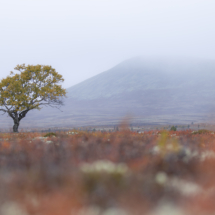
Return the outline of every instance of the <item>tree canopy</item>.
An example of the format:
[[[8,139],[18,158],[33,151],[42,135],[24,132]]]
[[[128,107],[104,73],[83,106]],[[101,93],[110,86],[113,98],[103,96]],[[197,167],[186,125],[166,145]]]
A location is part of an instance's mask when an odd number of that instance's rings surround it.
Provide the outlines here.
[[[63,87],[57,83],[65,81],[60,74],[56,72],[56,70],[50,66],[42,65],[27,65],[23,64],[21,65],[17,65],[14,69],[18,71],[18,73],[11,72],[9,76],[1,80],[0,85],[0,110],[7,114],[13,119],[14,123],[13,131],[18,132],[19,121],[27,115],[28,111],[35,109],[41,109],[41,106],[45,105],[53,107],[60,107],[63,103],[62,99],[66,94],[66,90],[62,88]]]

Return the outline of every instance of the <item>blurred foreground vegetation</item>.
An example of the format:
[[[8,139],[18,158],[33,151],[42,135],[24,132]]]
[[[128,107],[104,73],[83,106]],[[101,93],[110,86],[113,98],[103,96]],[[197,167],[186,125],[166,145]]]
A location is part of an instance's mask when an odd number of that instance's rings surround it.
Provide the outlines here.
[[[207,131],[192,132],[191,130],[183,131],[151,131],[140,133],[125,130],[108,133],[96,131],[92,133],[77,131],[60,132],[44,134],[40,133],[22,133],[14,134],[8,133],[0,134],[0,215],[106,215],[126,215],[153,214],[158,215],[191,214],[215,214],[214,200],[215,192],[215,136],[213,132]]]

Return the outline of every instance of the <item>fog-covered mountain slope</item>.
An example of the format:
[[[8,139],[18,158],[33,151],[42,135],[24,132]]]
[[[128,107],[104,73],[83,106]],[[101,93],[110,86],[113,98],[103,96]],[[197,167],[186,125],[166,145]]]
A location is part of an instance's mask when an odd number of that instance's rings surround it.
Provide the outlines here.
[[[134,58],[129,60],[125,61],[111,69],[89,79],[68,89],[68,94],[69,98],[75,98],[81,100],[88,100],[104,98],[116,98],[124,94],[135,92],[144,92],[154,90],[171,90],[182,91],[188,94],[187,90],[190,90],[192,94],[196,92],[203,94],[207,92],[211,94],[214,88],[215,74],[215,62],[205,61],[163,59],[157,60],[138,58]]]
[[[65,100],[65,106],[60,109],[64,112],[50,108],[44,108],[40,111],[35,110],[28,113],[27,117],[21,122],[21,127],[31,126],[36,127],[53,127],[91,125],[117,124],[125,116],[129,114],[132,118],[131,123],[162,124],[168,124],[177,123],[186,124],[213,121],[211,117],[215,112],[215,61],[180,59],[154,59],[134,58],[123,62],[111,69],[78,84],[67,89],[68,94]],[[0,125],[13,124],[10,118],[2,118]]]

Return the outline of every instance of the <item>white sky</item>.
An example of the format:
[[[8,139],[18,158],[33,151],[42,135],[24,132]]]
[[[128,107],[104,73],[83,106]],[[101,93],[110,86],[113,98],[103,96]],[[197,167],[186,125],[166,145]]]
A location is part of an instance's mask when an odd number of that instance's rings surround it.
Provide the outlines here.
[[[146,56],[179,56],[194,57],[210,59],[215,59],[215,0],[0,0],[0,78],[7,76],[12,69],[18,64],[39,64],[52,65],[65,78],[64,87],[69,87],[86,79],[110,68],[124,60],[132,57],[141,55]]]

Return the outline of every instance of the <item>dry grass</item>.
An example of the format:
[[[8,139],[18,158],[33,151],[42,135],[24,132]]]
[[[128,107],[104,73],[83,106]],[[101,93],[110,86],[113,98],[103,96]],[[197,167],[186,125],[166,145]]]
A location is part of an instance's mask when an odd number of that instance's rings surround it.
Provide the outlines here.
[[[157,132],[151,131],[140,134],[125,130],[120,132],[108,133],[97,132],[93,133],[82,132],[72,133],[57,133],[57,137],[38,138],[44,136],[38,133],[0,134],[0,215],[7,215],[82,215],[96,215],[155,214],[192,214],[214,214],[215,210],[214,198],[215,194],[215,135],[210,132],[201,132],[193,134],[190,130],[186,131]]]

